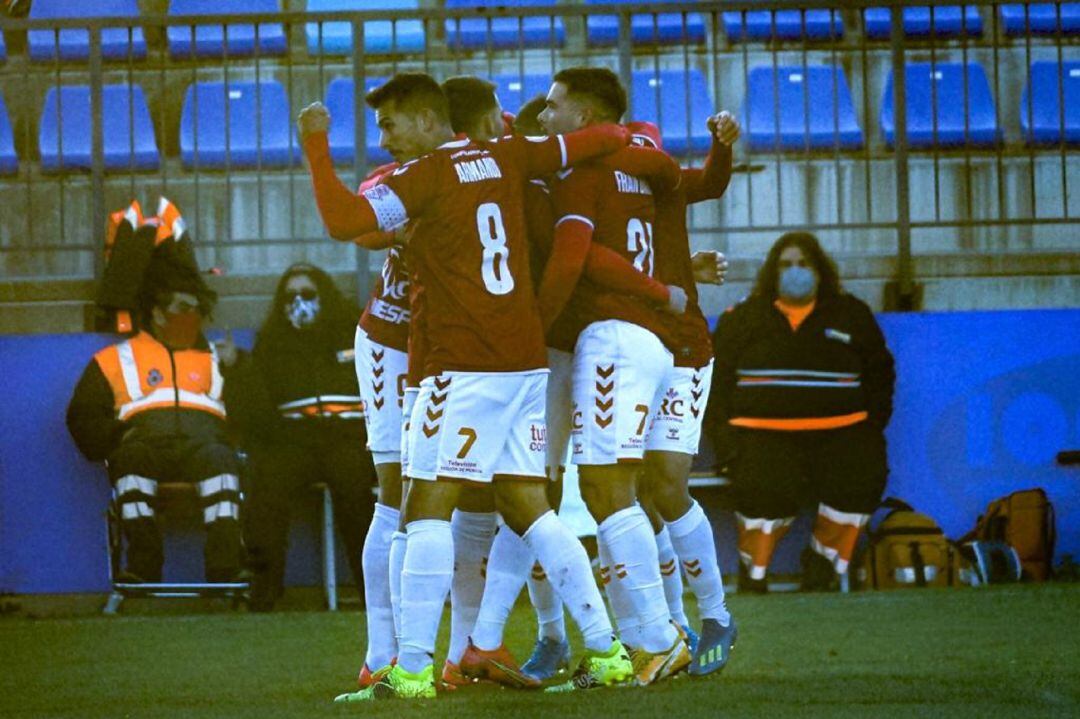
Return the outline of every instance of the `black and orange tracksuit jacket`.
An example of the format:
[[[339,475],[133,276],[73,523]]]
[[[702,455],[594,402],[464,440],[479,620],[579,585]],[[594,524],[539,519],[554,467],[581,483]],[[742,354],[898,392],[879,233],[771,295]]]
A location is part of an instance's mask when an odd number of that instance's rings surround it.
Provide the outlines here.
[[[832,297],[819,297],[810,313],[794,331],[785,315],[769,299],[751,296],[721,315],[714,336],[715,364],[706,423],[721,463],[733,453],[734,428],[793,431],[836,428],[866,421],[883,430],[891,415],[895,376],[894,361],[880,328],[867,304],[847,293]]]

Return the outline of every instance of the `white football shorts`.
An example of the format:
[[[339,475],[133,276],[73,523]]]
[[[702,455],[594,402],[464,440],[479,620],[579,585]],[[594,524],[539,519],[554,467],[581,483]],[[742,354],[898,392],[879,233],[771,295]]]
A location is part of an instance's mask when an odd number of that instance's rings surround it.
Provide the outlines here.
[[[548,370],[544,368],[520,372],[448,372],[422,380],[410,421],[409,476],[413,480],[458,479],[487,483],[497,475],[537,478],[545,478],[546,441],[545,411]]]
[[[635,324],[617,320],[606,320],[591,324],[579,335],[573,360],[573,422],[572,426],[573,462],[578,465],[609,465],[629,461],[639,461],[643,458],[648,427],[664,389],[664,382],[673,367],[673,356],[653,333]]]
[[[711,359],[708,364],[700,368],[674,367],[669,371],[661,397],[652,419],[646,441],[646,451],[666,451],[694,455],[698,452],[705,410],[711,386],[713,363]]]
[[[365,408],[368,448],[371,452],[375,465],[401,462],[401,436],[403,397],[408,371],[408,358],[407,353],[384,346],[369,339],[363,329],[358,326],[355,337],[355,355],[354,359],[360,392]]]

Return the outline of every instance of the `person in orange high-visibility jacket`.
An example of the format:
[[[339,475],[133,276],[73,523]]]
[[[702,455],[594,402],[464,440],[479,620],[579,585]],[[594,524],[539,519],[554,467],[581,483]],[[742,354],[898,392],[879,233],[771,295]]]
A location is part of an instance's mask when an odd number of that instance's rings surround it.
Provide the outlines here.
[[[861,529],[879,503],[887,479],[884,429],[891,415],[895,378],[894,361],[872,312],[865,303],[841,290],[836,267],[812,234],[794,231],[781,236],[770,250],[749,297],[722,315],[714,335],[715,364],[707,419],[720,465],[725,466],[733,482],[739,533],[740,587],[765,592],[766,573],[774,548],[804,504],[816,504],[817,514],[809,547],[803,553],[803,589],[820,589],[834,585],[836,576],[846,571]]]
[[[67,426],[78,448],[90,461],[105,461],[128,545],[125,581],[161,581],[163,558],[161,534],[155,518],[159,482],[187,482],[196,484],[206,526],[205,571],[207,582],[236,580],[244,565],[239,517],[241,500],[238,456],[226,437],[222,378],[215,353],[201,333],[202,320],[212,309],[216,296],[206,286],[195,267],[162,252],[149,263],[139,294],[141,332],[96,353],[82,374],[67,409]]]

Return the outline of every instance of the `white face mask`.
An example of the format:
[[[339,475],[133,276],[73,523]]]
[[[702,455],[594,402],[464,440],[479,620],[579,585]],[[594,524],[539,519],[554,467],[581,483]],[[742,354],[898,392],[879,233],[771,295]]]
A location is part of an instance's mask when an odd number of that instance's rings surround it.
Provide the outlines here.
[[[319,299],[317,296],[311,299],[306,299],[298,295],[293,298],[292,302],[285,307],[286,316],[292,326],[296,329],[304,329],[309,327],[314,324],[318,316],[320,309]]]

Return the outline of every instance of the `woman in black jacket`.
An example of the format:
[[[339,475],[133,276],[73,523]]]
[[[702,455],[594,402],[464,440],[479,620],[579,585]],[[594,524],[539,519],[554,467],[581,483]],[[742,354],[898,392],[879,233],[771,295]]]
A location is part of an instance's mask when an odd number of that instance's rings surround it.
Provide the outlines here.
[[[717,455],[733,480],[739,530],[741,588],[763,591],[771,553],[803,505],[814,504],[817,510],[811,542],[803,556],[803,588],[824,588],[847,569],[859,532],[880,501],[887,475],[884,429],[891,415],[895,375],[893,358],[869,306],[841,289],[835,265],[811,233],[793,232],[780,236],[768,254],[750,296],[722,315],[714,335],[715,360],[708,421]]]
[[[342,536],[350,566],[358,587],[362,587],[361,554],[365,534],[373,512],[373,465],[366,447],[366,433],[353,359],[353,342],[358,309],[344,297],[324,270],[303,262],[289,267],[279,280],[269,314],[260,329],[251,356],[239,354],[227,342],[218,349],[226,368],[226,401],[241,444],[249,457],[251,469],[247,490],[245,535],[253,572],[251,609],[269,611],[282,592],[289,517],[296,495],[315,483],[326,483],[332,492],[336,525]]]

